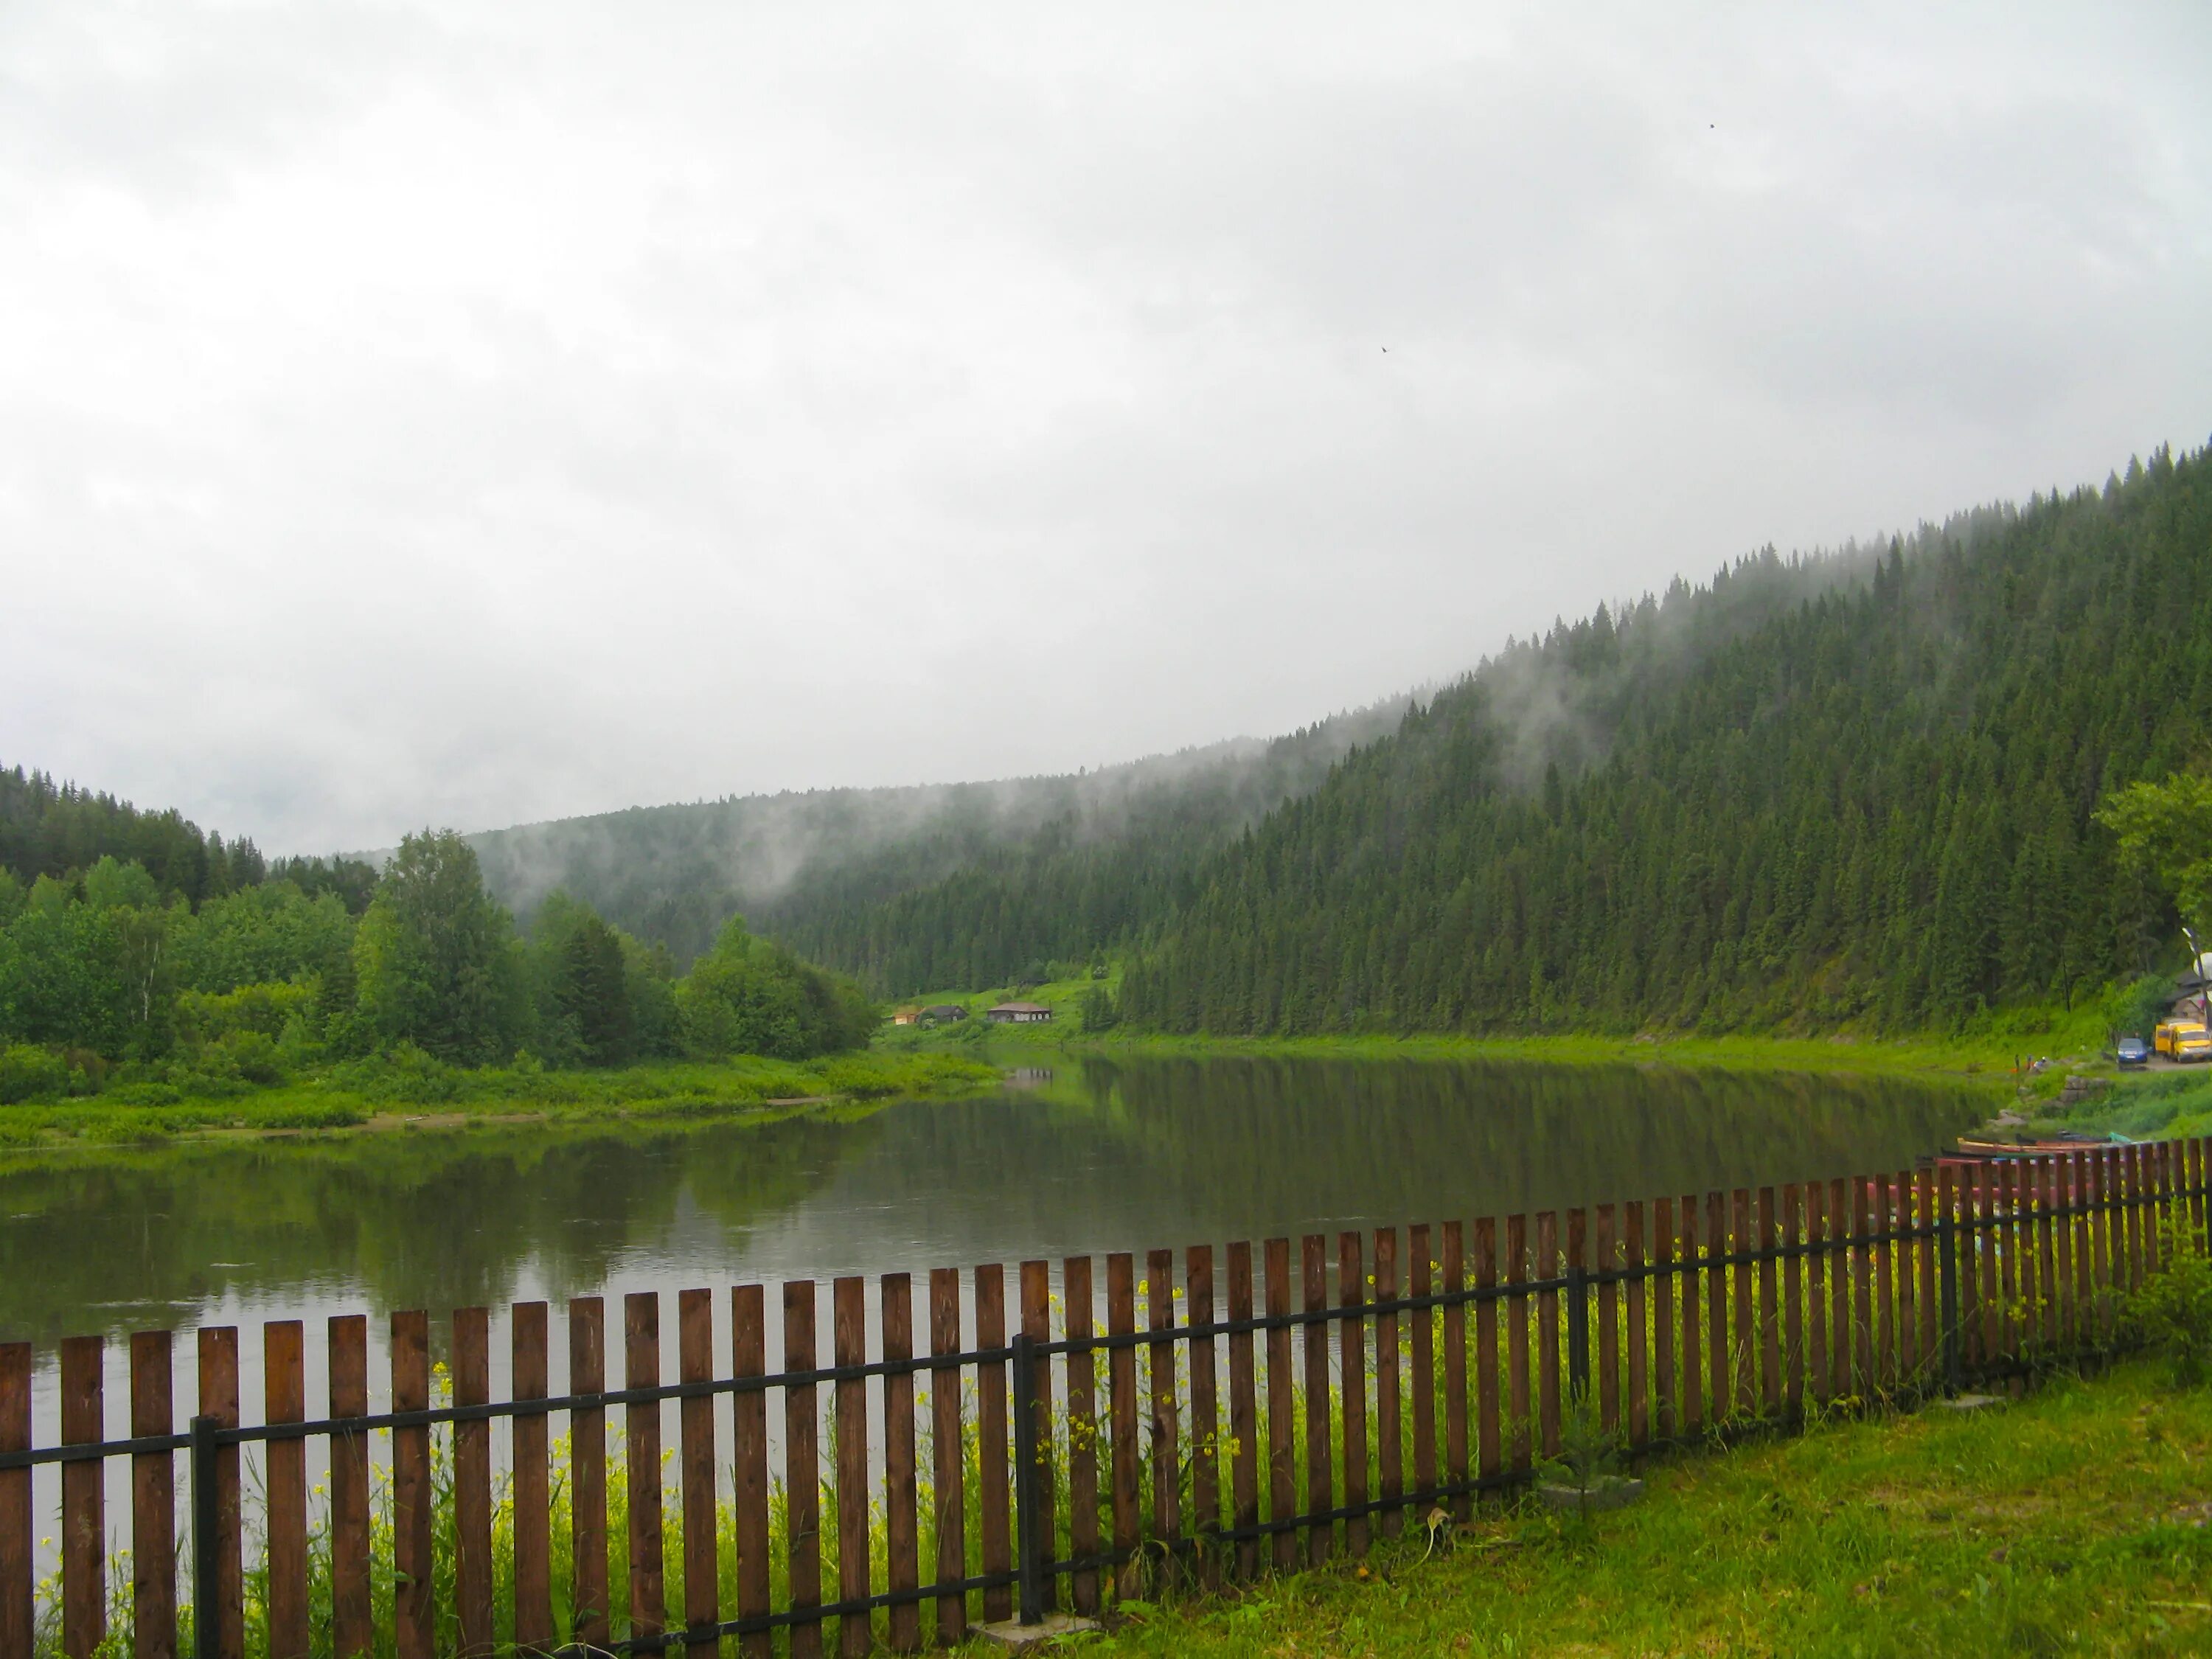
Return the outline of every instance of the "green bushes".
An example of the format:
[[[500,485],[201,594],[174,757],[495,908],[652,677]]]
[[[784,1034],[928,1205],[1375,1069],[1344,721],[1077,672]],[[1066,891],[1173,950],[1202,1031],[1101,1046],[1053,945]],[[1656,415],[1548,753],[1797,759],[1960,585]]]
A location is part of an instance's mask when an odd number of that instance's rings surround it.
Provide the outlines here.
[[[62,1055],[43,1047],[15,1043],[0,1050],[0,1105],[61,1097],[70,1092],[70,1072]]]

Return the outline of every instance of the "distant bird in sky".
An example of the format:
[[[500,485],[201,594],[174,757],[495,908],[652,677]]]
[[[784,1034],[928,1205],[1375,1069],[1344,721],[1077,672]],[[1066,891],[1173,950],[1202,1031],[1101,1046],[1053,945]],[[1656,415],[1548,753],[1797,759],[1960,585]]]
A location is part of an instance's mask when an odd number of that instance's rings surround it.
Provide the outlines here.
[[[1387,356],[1389,349],[1386,347],[1380,348],[1383,353]]]

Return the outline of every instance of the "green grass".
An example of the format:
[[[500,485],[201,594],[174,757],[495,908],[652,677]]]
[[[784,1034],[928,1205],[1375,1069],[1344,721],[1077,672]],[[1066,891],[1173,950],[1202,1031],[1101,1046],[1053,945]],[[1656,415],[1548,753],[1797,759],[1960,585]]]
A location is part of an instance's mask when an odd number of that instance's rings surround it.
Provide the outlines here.
[[[861,1101],[958,1094],[994,1085],[996,1069],[969,1054],[860,1053],[797,1062],[743,1056],[726,1062],[667,1062],[595,1072],[550,1071],[527,1066],[475,1070],[378,1060],[337,1066],[315,1079],[205,1094],[167,1084],[125,1085],[93,1098],[0,1106],[0,1147],[142,1143],[198,1134],[243,1132],[366,1130],[515,1121],[555,1121],[684,1118],[743,1114],[797,1100]]]
[[[1450,1528],[1382,1545],[1361,1565],[1340,1561],[1234,1595],[1141,1608],[1089,1653],[1243,1659],[1243,1656],[1660,1655],[2184,1654],[2212,1651],[2212,1392],[2169,1393],[2163,1364],[2123,1365],[2090,1382],[2061,1376],[2021,1402],[1971,1414],[1942,1410],[1833,1425],[1803,1436],[1655,1468],[1642,1505],[1582,1522],[1518,1505]]]

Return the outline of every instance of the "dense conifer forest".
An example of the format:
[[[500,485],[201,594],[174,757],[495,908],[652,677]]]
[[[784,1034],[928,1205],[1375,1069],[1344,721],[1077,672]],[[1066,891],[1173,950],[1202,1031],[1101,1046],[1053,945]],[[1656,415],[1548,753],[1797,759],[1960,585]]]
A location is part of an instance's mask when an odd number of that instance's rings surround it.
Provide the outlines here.
[[[1124,1016],[1164,1030],[1271,1033],[1439,1030],[1911,1028],[1952,1025],[2004,1003],[2064,1003],[2142,973],[2178,947],[2172,903],[2122,866],[2094,813],[2109,790],[2203,763],[2212,710],[2212,495],[2205,451],[2176,462],[2164,451],[2104,487],[1968,514],[1878,555],[1790,563],[1766,554],[1726,572],[1711,587],[1595,616],[1507,653],[1408,715],[1399,732],[1350,757],[1313,795],[1286,806],[1199,872],[1196,896],[1147,931],[1123,986]]]

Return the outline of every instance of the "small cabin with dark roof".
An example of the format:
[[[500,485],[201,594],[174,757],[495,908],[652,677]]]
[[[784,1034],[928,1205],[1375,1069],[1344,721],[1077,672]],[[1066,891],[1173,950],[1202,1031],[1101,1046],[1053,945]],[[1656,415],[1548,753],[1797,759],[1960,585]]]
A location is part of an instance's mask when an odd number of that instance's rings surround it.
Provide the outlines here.
[[[1052,1010],[1047,1006],[1033,1002],[1013,1001],[994,1006],[987,1011],[987,1018],[994,1023],[1005,1024],[1023,1023],[1047,1023],[1052,1018]]]
[[[969,1017],[969,1009],[963,1005],[933,1005],[921,1010],[921,1018],[934,1023],[948,1023],[963,1020]]]

